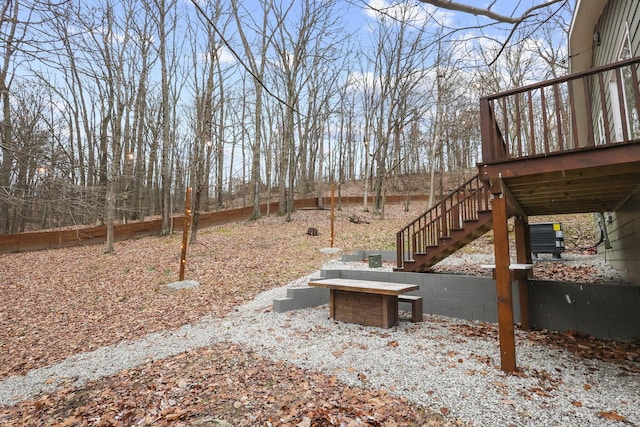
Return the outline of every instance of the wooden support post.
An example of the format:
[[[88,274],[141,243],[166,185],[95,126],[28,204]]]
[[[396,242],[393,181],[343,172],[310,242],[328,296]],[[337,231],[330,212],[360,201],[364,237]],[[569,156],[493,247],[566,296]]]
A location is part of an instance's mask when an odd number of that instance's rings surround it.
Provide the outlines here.
[[[335,190],[335,184],[332,184],[331,189],[331,234],[330,247],[333,248],[334,246],[334,231],[335,211],[335,204],[334,200]]]
[[[190,186],[187,190],[185,204],[185,212],[183,224],[183,236],[181,250],[181,256],[179,276],[179,280],[183,282],[184,278],[186,261],[187,243],[188,235],[191,219],[191,194],[192,190]]]
[[[515,228],[516,252],[516,257],[517,263],[528,264],[532,263],[530,234],[528,220],[526,217],[516,217],[514,222]],[[529,284],[528,277],[518,277],[519,294],[520,314],[521,326],[523,330],[531,330],[529,298]]]
[[[495,194],[492,202],[495,263],[495,268],[498,310],[499,336],[501,359],[501,369],[506,372],[514,372],[516,368],[514,323],[511,280],[509,266],[510,262],[508,230],[506,208],[506,198],[501,194]]]

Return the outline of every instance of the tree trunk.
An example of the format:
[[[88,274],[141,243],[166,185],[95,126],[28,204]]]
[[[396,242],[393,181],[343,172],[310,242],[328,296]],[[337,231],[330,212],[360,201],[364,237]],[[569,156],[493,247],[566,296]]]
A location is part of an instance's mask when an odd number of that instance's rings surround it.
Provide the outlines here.
[[[162,117],[161,126],[162,132],[161,136],[162,142],[161,169],[161,198],[162,202],[161,206],[162,228],[161,235],[169,235],[171,231],[171,189],[172,181],[171,176],[170,153],[171,136],[170,129],[169,81],[167,60],[166,43],[167,35],[165,25],[166,12],[165,0],[158,0],[159,44],[159,54],[161,65],[161,107]]]
[[[0,98],[2,101],[2,122],[0,122],[0,126],[2,161],[0,165],[0,189],[8,189],[10,185],[11,172],[13,155],[11,148],[13,146],[12,137],[12,128],[9,83],[12,80],[8,74],[11,66],[12,57],[16,49],[21,40],[16,40],[15,35],[18,23],[19,11],[19,5],[17,1],[10,1],[2,7],[2,16],[0,16],[0,26],[4,26],[8,22],[9,28],[3,31],[4,40],[3,41],[4,49],[2,52],[2,67],[0,70]],[[0,198],[0,232],[7,233],[10,228],[9,206],[10,202],[4,198]],[[12,16],[7,16],[12,12]]]

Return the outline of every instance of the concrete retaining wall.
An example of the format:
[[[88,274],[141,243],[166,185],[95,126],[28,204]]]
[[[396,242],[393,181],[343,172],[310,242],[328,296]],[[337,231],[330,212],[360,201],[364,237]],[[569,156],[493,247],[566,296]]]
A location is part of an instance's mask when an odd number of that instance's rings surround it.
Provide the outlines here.
[[[537,281],[531,281],[529,290],[530,296],[530,314],[534,328],[560,331],[573,330],[603,338],[622,340],[640,337],[640,286],[583,284]],[[352,270],[323,270],[320,276],[324,278],[343,278],[413,284],[419,285],[421,289],[410,294],[423,296],[423,311],[427,313],[465,319],[497,323],[497,307],[495,281],[490,278],[440,274],[387,272]],[[279,312],[316,306],[329,303],[327,289],[309,288],[291,289],[287,299],[274,300],[273,311]],[[515,323],[520,321],[518,288],[515,282],[513,288],[514,314]],[[400,309],[409,311],[411,306],[407,303],[400,303]]]
[[[542,281],[530,281],[531,322],[535,329],[549,329],[558,331],[573,330],[582,332],[599,337],[620,340],[625,340],[635,337],[640,339],[640,286],[630,285],[608,285],[565,283]]]
[[[339,277],[351,279],[393,282],[420,285],[420,290],[408,293],[414,295],[421,295],[423,299],[423,309],[425,313],[490,322],[497,322],[497,308],[495,282],[490,278],[475,277],[456,275],[386,272],[351,270],[330,270],[321,272],[322,277],[330,278]],[[401,303],[400,308],[408,310],[410,306],[407,302],[406,306]],[[519,310],[515,314],[519,322]],[[513,298],[518,298],[516,293]]]

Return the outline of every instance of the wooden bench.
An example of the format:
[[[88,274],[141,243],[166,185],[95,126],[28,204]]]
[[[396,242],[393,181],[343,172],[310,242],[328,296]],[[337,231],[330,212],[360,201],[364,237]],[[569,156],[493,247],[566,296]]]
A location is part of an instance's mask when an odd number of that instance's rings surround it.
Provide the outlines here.
[[[419,289],[417,285],[402,284],[387,282],[356,280],[351,279],[336,278],[332,279],[319,279],[310,281],[307,285],[330,289],[330,317],[336,320],[386,328],[394,326],[398,323],[398,307],[399,295]],[[417,310],[422,301],[413,301],[412,297],[406,301],[412,303],[412,319],[418,319]]]
[[[421,296],[407,295],[398,295],[398,302],[406,302],[411,304],[411,311],[412,313],[411,318],[411,322],[415,323],[422,322],[423,318],[423,309],[422,298]]]

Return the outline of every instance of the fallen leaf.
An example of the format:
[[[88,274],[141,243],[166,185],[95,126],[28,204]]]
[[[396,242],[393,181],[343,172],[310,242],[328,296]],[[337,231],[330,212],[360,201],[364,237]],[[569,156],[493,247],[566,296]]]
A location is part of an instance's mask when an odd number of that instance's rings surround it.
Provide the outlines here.
[[[177,410],[172,413],[165,416],[165,419],[168,421],[175,421],[182,417],[185,413],[185,411],[181,409],[178,408]]]
[[[75,425],[80,422],[82,420],[74,416],[73,416],[64,420],[62,423],[58,424],[59,427],[69,427]]]
[[[614,421],[626,421],[625,417],[618,414],[614,411],[601,411],[597,413],[597,417],[601,418]]]
[[[297,427],[310,427],[311,425],[311,419],[305,416],[301,422],[297,424]]]

